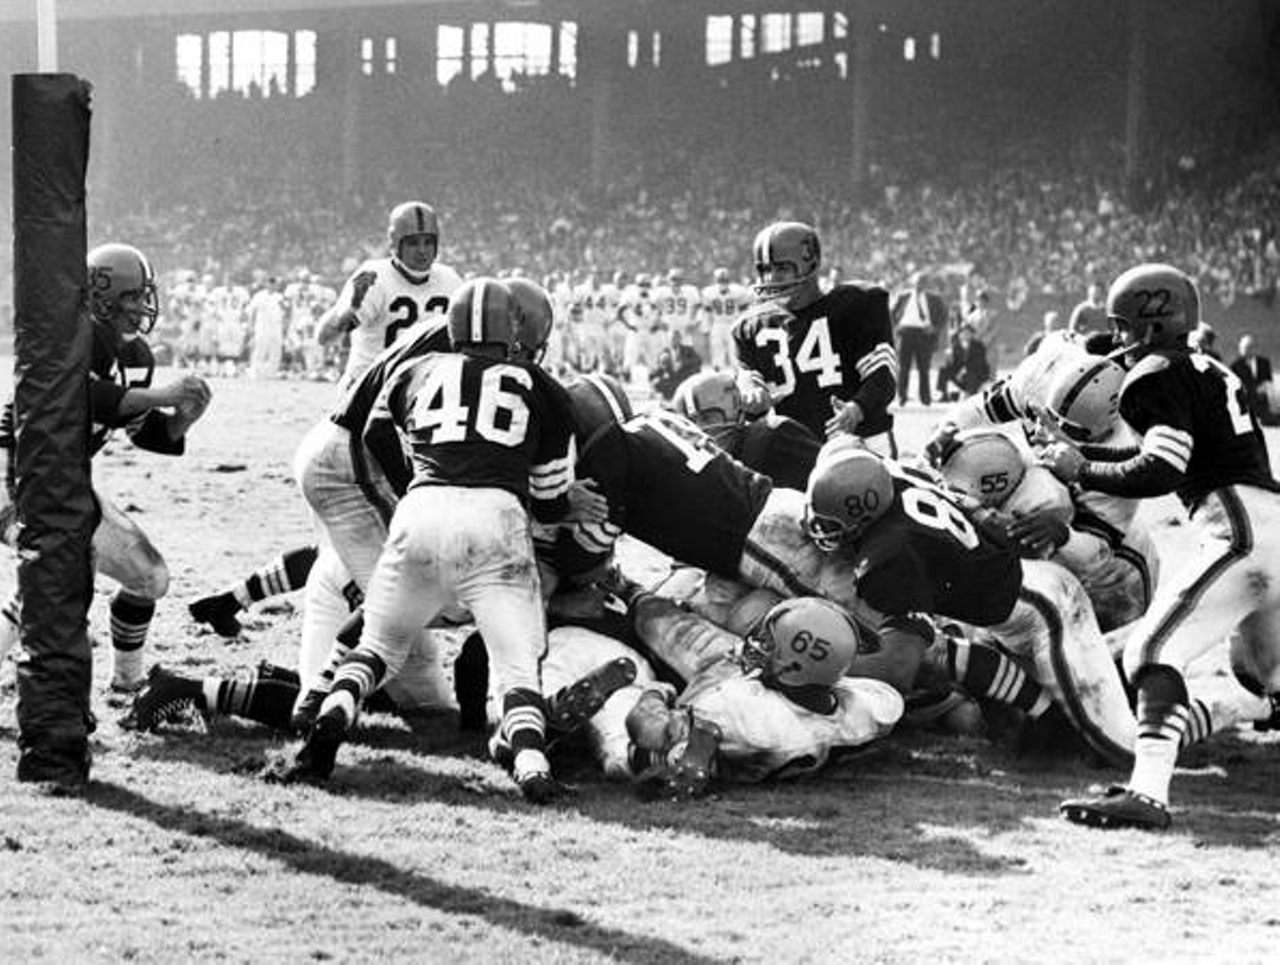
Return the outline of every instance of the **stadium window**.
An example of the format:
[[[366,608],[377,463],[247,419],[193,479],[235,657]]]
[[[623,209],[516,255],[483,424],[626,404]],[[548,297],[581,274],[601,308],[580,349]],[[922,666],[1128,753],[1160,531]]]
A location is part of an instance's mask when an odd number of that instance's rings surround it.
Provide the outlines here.
[[[903,43],[903,58],[907,61],[914,61],[916,57],[916,42],[914,37],[905,37]]]
[[[362,73],[366,76],[372,75],[373,69],[373,51],[374,47],[372,38],[366,38],[361,39],[361,67]]]
[[[274,31],[235,31],[232,37],[232,87],[239,93],[246,94],[255,88],[260,97],[283,92],[287,89],[288,38],[286,34]]]
[[[560,61],[558,67],[558,73],[571,79],[576,78],[577,55],[576,42],[578,30],[576,22],[561,22],[559,26],[560,34]]]
[[[473,80],[477,79],[490,69],[490,34],[489,23],[472,23],[471,28],[471,57],[469,77]]]
[[[839,51],[833,57],[833,62],[836,66],[838,75],[841,80],[848,80],[848,54],[844,51]]]
[[[446,86],[463,71],[463,28],[442,25],[437,28],[436,46],[437,56],[436,75],[438,84]]]
[[[832,35],[834,40],[846,39],[848,35],[848,16],[844,12],[836,11],[833,16]]]
[[[629,29],[627,41],[627,63],[629,68],[636,68],[639,58],[639,36],[637,31]]]
[[[544,24],[517,22],[500,22],[494,25],[494,65],[496,74],[502,83],[504,90],[511,91],[517,87],[512,76],[518,73],[528,76],[545,75],[549,72],[551,52],[551,26]]]
[[[796,46],[808,46],[822,43],[824,39],[824,28],[825,14],[821,12],[802,12],[797,15],[796,22]]]
[[[755,56],[757,40],[757,18],[755,14],[744,14],[740,17],[739,46],[739,59],[749,59]]]
[[[734,20],[733,16],[710,16],[706,18],[705,45],[705,64],[712,66],[728,63],[732,60]]]
[[[941,60],[941,38],[940,34],[935,32],[930,35],[930,55],[933,60]]]
[[[311,92],[316,86],[316,31],[300,30],[294,33],[295,71],[295,97],[301,97]]]
[[[662,36],[660,31],[653,31],[651,39],[651,66],[656,69],[661,66],[661,46]]]
[[[762,27],[762,50],[766,53],[774,53],[788,50],[792,45],[792,18],[790,13],[768,13],[763,16]]]
[[[177,35],[175,46],[175,58],[178,80],[198,99],[203,97],[201,86],[201,72],[203,60],[202,51],[203,36],[190,34]]]
[[[225,31],[219,31],[209,34],[209,95],[211,99],[231,89],[230,67],[231,61],[231,34]]]
[[[397,70],[397,39],[394,37],[387,37],[384,42],[384,50],[385,72],[388,74],[395,74]]]

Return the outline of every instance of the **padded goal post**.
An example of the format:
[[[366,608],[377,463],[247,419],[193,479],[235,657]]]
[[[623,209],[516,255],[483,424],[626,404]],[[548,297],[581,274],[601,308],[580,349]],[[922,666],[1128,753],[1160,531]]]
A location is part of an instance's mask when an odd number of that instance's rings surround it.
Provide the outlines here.
[[[89,84],[70,74],[37,73],[12,75],[15,382],[14,408],[16,491],[20,632],[24,653],[18,668],[19,779],[40,780],[87,776],[92,664],[86,617],[93,587],[91,542],[98,515],[90,478],[88,377],[92,346],[92,326],[85,305],[86,259],[85,179],[89,144]]]

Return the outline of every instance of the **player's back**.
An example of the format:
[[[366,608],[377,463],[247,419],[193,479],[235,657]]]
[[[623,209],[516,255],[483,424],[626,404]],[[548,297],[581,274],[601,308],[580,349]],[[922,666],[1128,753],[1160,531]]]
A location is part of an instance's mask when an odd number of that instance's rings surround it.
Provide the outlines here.
[[[464,353],[436,353],[403,364],[392,372],[381,401],[400,430],[410,454],[413,476],[408,488],[437,485],[503,489],[528,502],[534,467],[550,460],[564,461],[564,489],[572,475],[567,459],[570,420],[562,389],[533,364]]]
[[[582,453],[578,475],[596,478],[609,501],[611,522],[630,535],[683,562],[735,578],[745,539],[773,487],[769,480],[747,468],[718,447],[698,428],[676,415],[658,409],[611,427],[591,449]]]
[[[1193,508],[1212,490],[1241,483],[1274,491],[1280,488],[1272,475],[1266,441],[1249,407],[1240,379],[1218,360],[1200,353],[1166,350],[1146,355],[1128,374],[1121,392],[1120,409],[1122,417],[1143,437],[1143,450],[1154,452],[1183,469],[1184,479],[1175,491],[1187,507]]]
[[[857,566],[858,595],[878,611],[891,615],[934,613],[980,626],[996,624],[1007,618],[1017,599],[1022,577],[1021,562],[1002,531],[969,517],[948,493],[935,484],[925,473],[885,460],[893,478],[894,498],[889,511],[872,523],[847,553]]]

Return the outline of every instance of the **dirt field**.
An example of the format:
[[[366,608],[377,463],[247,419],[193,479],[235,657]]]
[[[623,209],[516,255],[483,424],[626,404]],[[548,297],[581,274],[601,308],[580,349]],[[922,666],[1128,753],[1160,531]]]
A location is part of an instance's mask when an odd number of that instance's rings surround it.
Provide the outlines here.
[[[479,757],[480,745],[443,726],[438,738],[417,739],[393,718],[369,716],[327,789],[268,786],[255,776],[266,759],[293,745],[265,730],[227,720],[145,736],[122,731],[105,691],[110,655],[98,651],[94,782],[82,798],[48,798],[14,782],[13,668],[0,666],[0,961],[273,961],[598,962],[1274,962],[1280,945],[1280,820],[1280,743],[1248,733],[1219,736],[1190,756],[1175,779],[1175,827],[1164,835],[1080,830],[1058,818],[1061,797],[1122,775],[1075,764],[1032,770],[983,740],[909,734],[814,781],[789,786],[734,788],[692,805],[646,805],[578,770],[578,796],[545,810],[525,805],[505,775]],[[265,658],[290,664],[299,617],[289,599],[254,611],[240,639],[228,643],[194,626],[184,604],[245,574],[281,550],[310,540],[308,521],[289,475],[293,446],[335,393],[332,385],[218,380],[213,405],[179,461],[143,453],[120,441],[94,465],[101,488],[133,512],[168,558],[174,580],[153,624],[149,658],[194,675],[235,670]],[[900,419],[906,448],[915,449],[931,414],[912,410]],[[91,612],[93,632],[106,639],[106,585]],[[1185,528],[1166,524],[1160,534],[1170,552],[1186,543]],[[1173,504],[1160,502],[1152,518],[1172,518]]]

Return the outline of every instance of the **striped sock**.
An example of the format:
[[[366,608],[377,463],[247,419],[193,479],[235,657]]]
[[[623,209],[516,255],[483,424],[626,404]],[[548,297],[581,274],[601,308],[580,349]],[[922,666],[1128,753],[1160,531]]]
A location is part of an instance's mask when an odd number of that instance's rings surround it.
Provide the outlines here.
[[[1214,732],[1214,725],[1210,709],[1204,701],[1193,698],[1188,709],[1188,722],[1186,730],[1181,739],[1181,746],[1185,747],[1206,739]]]
[[[1168,803],[1168,792],[1181,743],[1189,728],[1191,713],[1185,682],[1178,670],[1164,665],[1146,665],[1133,676],[1138,693],[1137,710],[1138,725],[1134,748],[1135,762],[1129,785],[1131,789],[1163,803]]]
[[[1041,717],[1051,704],[1051,698],[1036,681],[1029,677],[1013,659],[998,649],[987,645],[948,637],[947,644],[947,663],[953,679],[963,687],[971,696],[984,697],[1018,708],[1033,718]]]
[[[304,584],[318,554],[317,546],[309,546],[284,552],[269,563],[229,590],[241,607],[246,608],[252,604],[272,596],[285,594],[301,588]]]
[[[204,700],[211,713],[235,715],[278,729],[288,729],[292,709],[298,694],[298,684],[282,680],[262,677],[255,671],[246,676],[227,679],[209,678],[205,681]]]
[[[501,724],[501,732],[515,755],[524,750],[544,751],[545,747],[545,715],[541,695],[525,688],[513,688],[503,696],[503,718]]]
[[[113,683],[126,685],[141,682],[143,675],[143,649],[155,609],[155,601],[120,590],[114,596],[110,605],[110,629],[113,647]]]
[[[379,688],[386,676],[386,666],[383,660],[375,654],[357,650],[349,653],[335,673],[332,687],[321,708],[321,716],[334,708],[340,708],[346,718],[347,727],[354,723],[359,709],[370,694]]]

